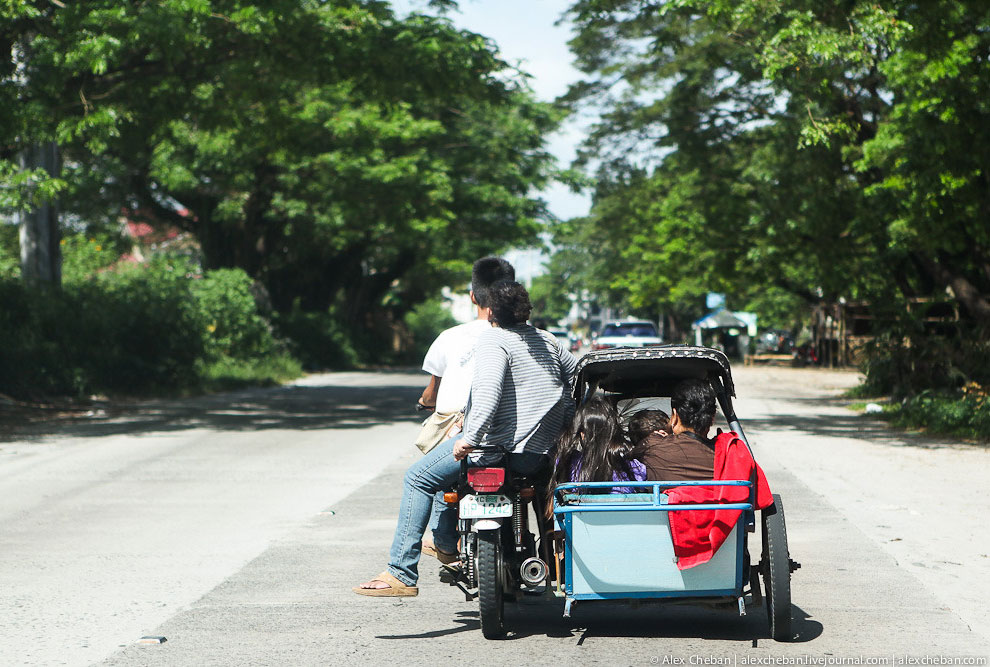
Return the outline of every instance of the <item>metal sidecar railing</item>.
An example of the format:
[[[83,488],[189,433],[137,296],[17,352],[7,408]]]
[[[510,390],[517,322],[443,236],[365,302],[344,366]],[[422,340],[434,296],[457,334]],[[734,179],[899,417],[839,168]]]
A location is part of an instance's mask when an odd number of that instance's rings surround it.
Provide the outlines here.
[[[573,604],[580,601],[613,600],[700,603],[737,608],[740,615],[745,615],[747,593],[754,605],[766,605],[771,637],[779,641],[790,639],[790,572],[799,566],[789,559],[780,497],[775,495],[775,505],[763,511],[763,552],[760,564],[751,566],[747,546],[747,518],[754,510],[753,502],[723,503],[669,504],[663,489],[690,486],[752,486],[747,480],[720,481],[562,483],[554,492],[553,512],[558,528],[554,552],[557,593],[565,598],[564,616],[569,618]],[[727,538],[709,561],[684,570],[678,568],[669,521],[670,511],[741,510]],[[616,485],[634,489],[634,493],[607,493]],[[606,493],[586,493],[599,488]]]
[[[745,561],[745,512],[753,509],[752,502],[669,505],[662,489],[689,486],[751,486],[749,481],[681,481],[677,482],[606,482],[561,484],[555,492],[553,513],[563,534],[562,579],[566,617],[575,601],[592,600],[707,598],[720,602],[738,601],[741,611],[745,586],[749,583],[748,565]],[[678,568],[668,518],[669,511],[717,510],[743,510],[725,542],[709,562],[684,570]],[[621,486],[644,491],[637,493],[608,493],[610,487]],[[600,488],[604,493],[587,493]]]

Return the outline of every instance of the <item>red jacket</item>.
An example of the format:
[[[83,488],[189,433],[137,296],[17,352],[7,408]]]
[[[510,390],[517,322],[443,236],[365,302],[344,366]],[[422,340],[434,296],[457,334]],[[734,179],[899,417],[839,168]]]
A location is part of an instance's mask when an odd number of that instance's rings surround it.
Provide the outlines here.
[[[720,510],[669,511],[668,515],[674,551],[679,569],[684,570],[709,561],[724,542],[736,523],[742,510]],[[757,465],[745,444],[735,432],[724,432],[716,438],[714,456],[714,481],[741,480],[750,481],[755,467],[756,475],[756,508],[762,509],[772,504],[773,498],[762,469]],[[670,505],[684,504],[735,503],[748,502],[750,488],[745,486],[689,486],[670,489],[667,493]]]

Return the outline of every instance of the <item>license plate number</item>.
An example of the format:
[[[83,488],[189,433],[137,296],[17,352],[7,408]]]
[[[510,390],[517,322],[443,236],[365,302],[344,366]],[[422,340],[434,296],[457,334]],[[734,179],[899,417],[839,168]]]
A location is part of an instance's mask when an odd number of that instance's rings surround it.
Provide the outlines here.
[[[512,502],[508,497],[498,494],[489,495],[469,495],[462,498],[459,505],[459,514],[460,518],[512,517]]]

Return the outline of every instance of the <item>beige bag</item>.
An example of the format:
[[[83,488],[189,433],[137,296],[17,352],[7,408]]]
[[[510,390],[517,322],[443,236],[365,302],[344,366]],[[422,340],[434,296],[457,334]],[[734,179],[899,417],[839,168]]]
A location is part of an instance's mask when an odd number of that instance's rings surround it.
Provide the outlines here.
[[[415,445],[425,454],[442,442],[454,436],[458,432],[464,413],[459,412],[444,414],[434,412],[424,421]]]

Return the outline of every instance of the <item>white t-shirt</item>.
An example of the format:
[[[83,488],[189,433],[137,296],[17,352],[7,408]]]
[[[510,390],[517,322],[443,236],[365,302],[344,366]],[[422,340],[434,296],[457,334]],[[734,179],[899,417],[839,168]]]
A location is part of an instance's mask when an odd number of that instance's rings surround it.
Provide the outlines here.
[[[427,353],[422,366],[423,370],[431,374],[442,378],[437,398],[436,410],[440,413],[450,413],[464,410],[470,392],[474,368],[474,350],[476,342],[481,333],[492,328],[488,320],[476,320],[453,327],[442,332],[432,344]]]

